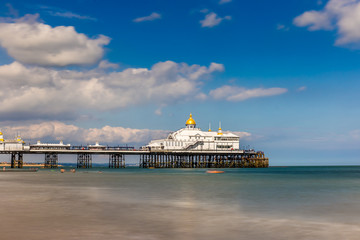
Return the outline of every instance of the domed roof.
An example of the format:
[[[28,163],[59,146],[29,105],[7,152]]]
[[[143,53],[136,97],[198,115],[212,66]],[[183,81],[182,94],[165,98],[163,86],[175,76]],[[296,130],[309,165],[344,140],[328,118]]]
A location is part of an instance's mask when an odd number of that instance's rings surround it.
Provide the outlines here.
[[[196,123],[194,119],[192,118],[192,114],[190,114],[189,118],[186,122],[186,125],[196,125]]]

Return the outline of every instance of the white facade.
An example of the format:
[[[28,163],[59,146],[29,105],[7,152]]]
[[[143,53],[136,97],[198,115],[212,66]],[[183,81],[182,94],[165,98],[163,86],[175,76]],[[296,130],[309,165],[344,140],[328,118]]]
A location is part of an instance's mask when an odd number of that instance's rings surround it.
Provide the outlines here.
[[[71,146],[70,144],[64,144],[63,141],[61,141],[58,143],[42,143],[39,141],[36,142],[38,143],[30,145],[30,150],[47,150],[51,149],[56,150],[69,150]]]
[[[10,140],[5,140],[3,136],[3,134],[0,130],[0,151],[3,150],[23,150],[23,148],[25,144],[23,140],[22,140],[20,136],[19,135],[16,139]]]
[[[98,142],[96,142],[95,145],[88,145],[88,149],[91,150],[105,150],[106,148],[106,146],[98,144],[100,143]]]
[[[200,128],[196,128],[196,124],[192,117],[191,113],[189,118],[186,123],[186,127],[172,133],[170,133],[166,139],[153,140],[145,147],[152,150],[208,150],[212,151],[231,150],[239,150],[239,136],[231,133],[222,133],[221,126],[217,132],[212,132],[209,128],[209,131],[203,131],[202,132]]]

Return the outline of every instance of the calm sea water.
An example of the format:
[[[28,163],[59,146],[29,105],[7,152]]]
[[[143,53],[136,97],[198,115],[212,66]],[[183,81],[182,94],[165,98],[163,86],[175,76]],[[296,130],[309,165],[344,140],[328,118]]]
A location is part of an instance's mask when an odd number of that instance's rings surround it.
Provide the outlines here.
[[[359,239],[360,233],[360,166],[354,167],[273,167],[266,169],[225,169],[225,174],[207,174],[205,169],[146,169],[132,168],[112,170],[101,168],[61,173],[57,170],[41,170],[35,173],[8,173],[0,172],[0,239],[40,239],[176,239],[340,239]]]

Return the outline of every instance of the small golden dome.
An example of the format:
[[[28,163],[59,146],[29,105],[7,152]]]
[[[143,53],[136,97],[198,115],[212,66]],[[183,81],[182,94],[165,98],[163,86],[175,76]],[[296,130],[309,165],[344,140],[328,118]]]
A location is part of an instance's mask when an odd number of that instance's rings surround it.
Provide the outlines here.
[[[221,127],[219,127],[217,135],[223,135]]]
[[[192,118],[192,114],[190,114],[190,116],[188,120],[186,121],[186,125],[196,125],[196,123],[194,119]]]

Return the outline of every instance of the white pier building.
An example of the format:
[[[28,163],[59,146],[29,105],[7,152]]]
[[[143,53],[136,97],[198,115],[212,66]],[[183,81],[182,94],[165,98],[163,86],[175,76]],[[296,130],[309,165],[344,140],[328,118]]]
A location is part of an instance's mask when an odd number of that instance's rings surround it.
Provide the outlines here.
[[[217,132],[212,132],[210,128],[208,131],[203,131],[199,128],[196,128],[196,123],[191,114],[185,125],[186,127],[172,133],[170,133],[166,139],[153,140],[149,144],[144,147],[151,150],[184,150],[188,151],[193,150],[203,150],[216,151],[227,150],[225,151],[234,150],[239,150],[239,136],[232,133],[223,133],[220,126]]]
[[[39,139],[36,144],[31,144],[30,146],[30,150],[69,150],[71,146],[70,144],[64,144],[63,141],[61,141],[58,143],[41,143]]]
[[[21,138],[19,135],[16,139],[6,140],[4,139],[3,134],[0,130],[0,151],[3,150],[23,150],[25,143]]]

